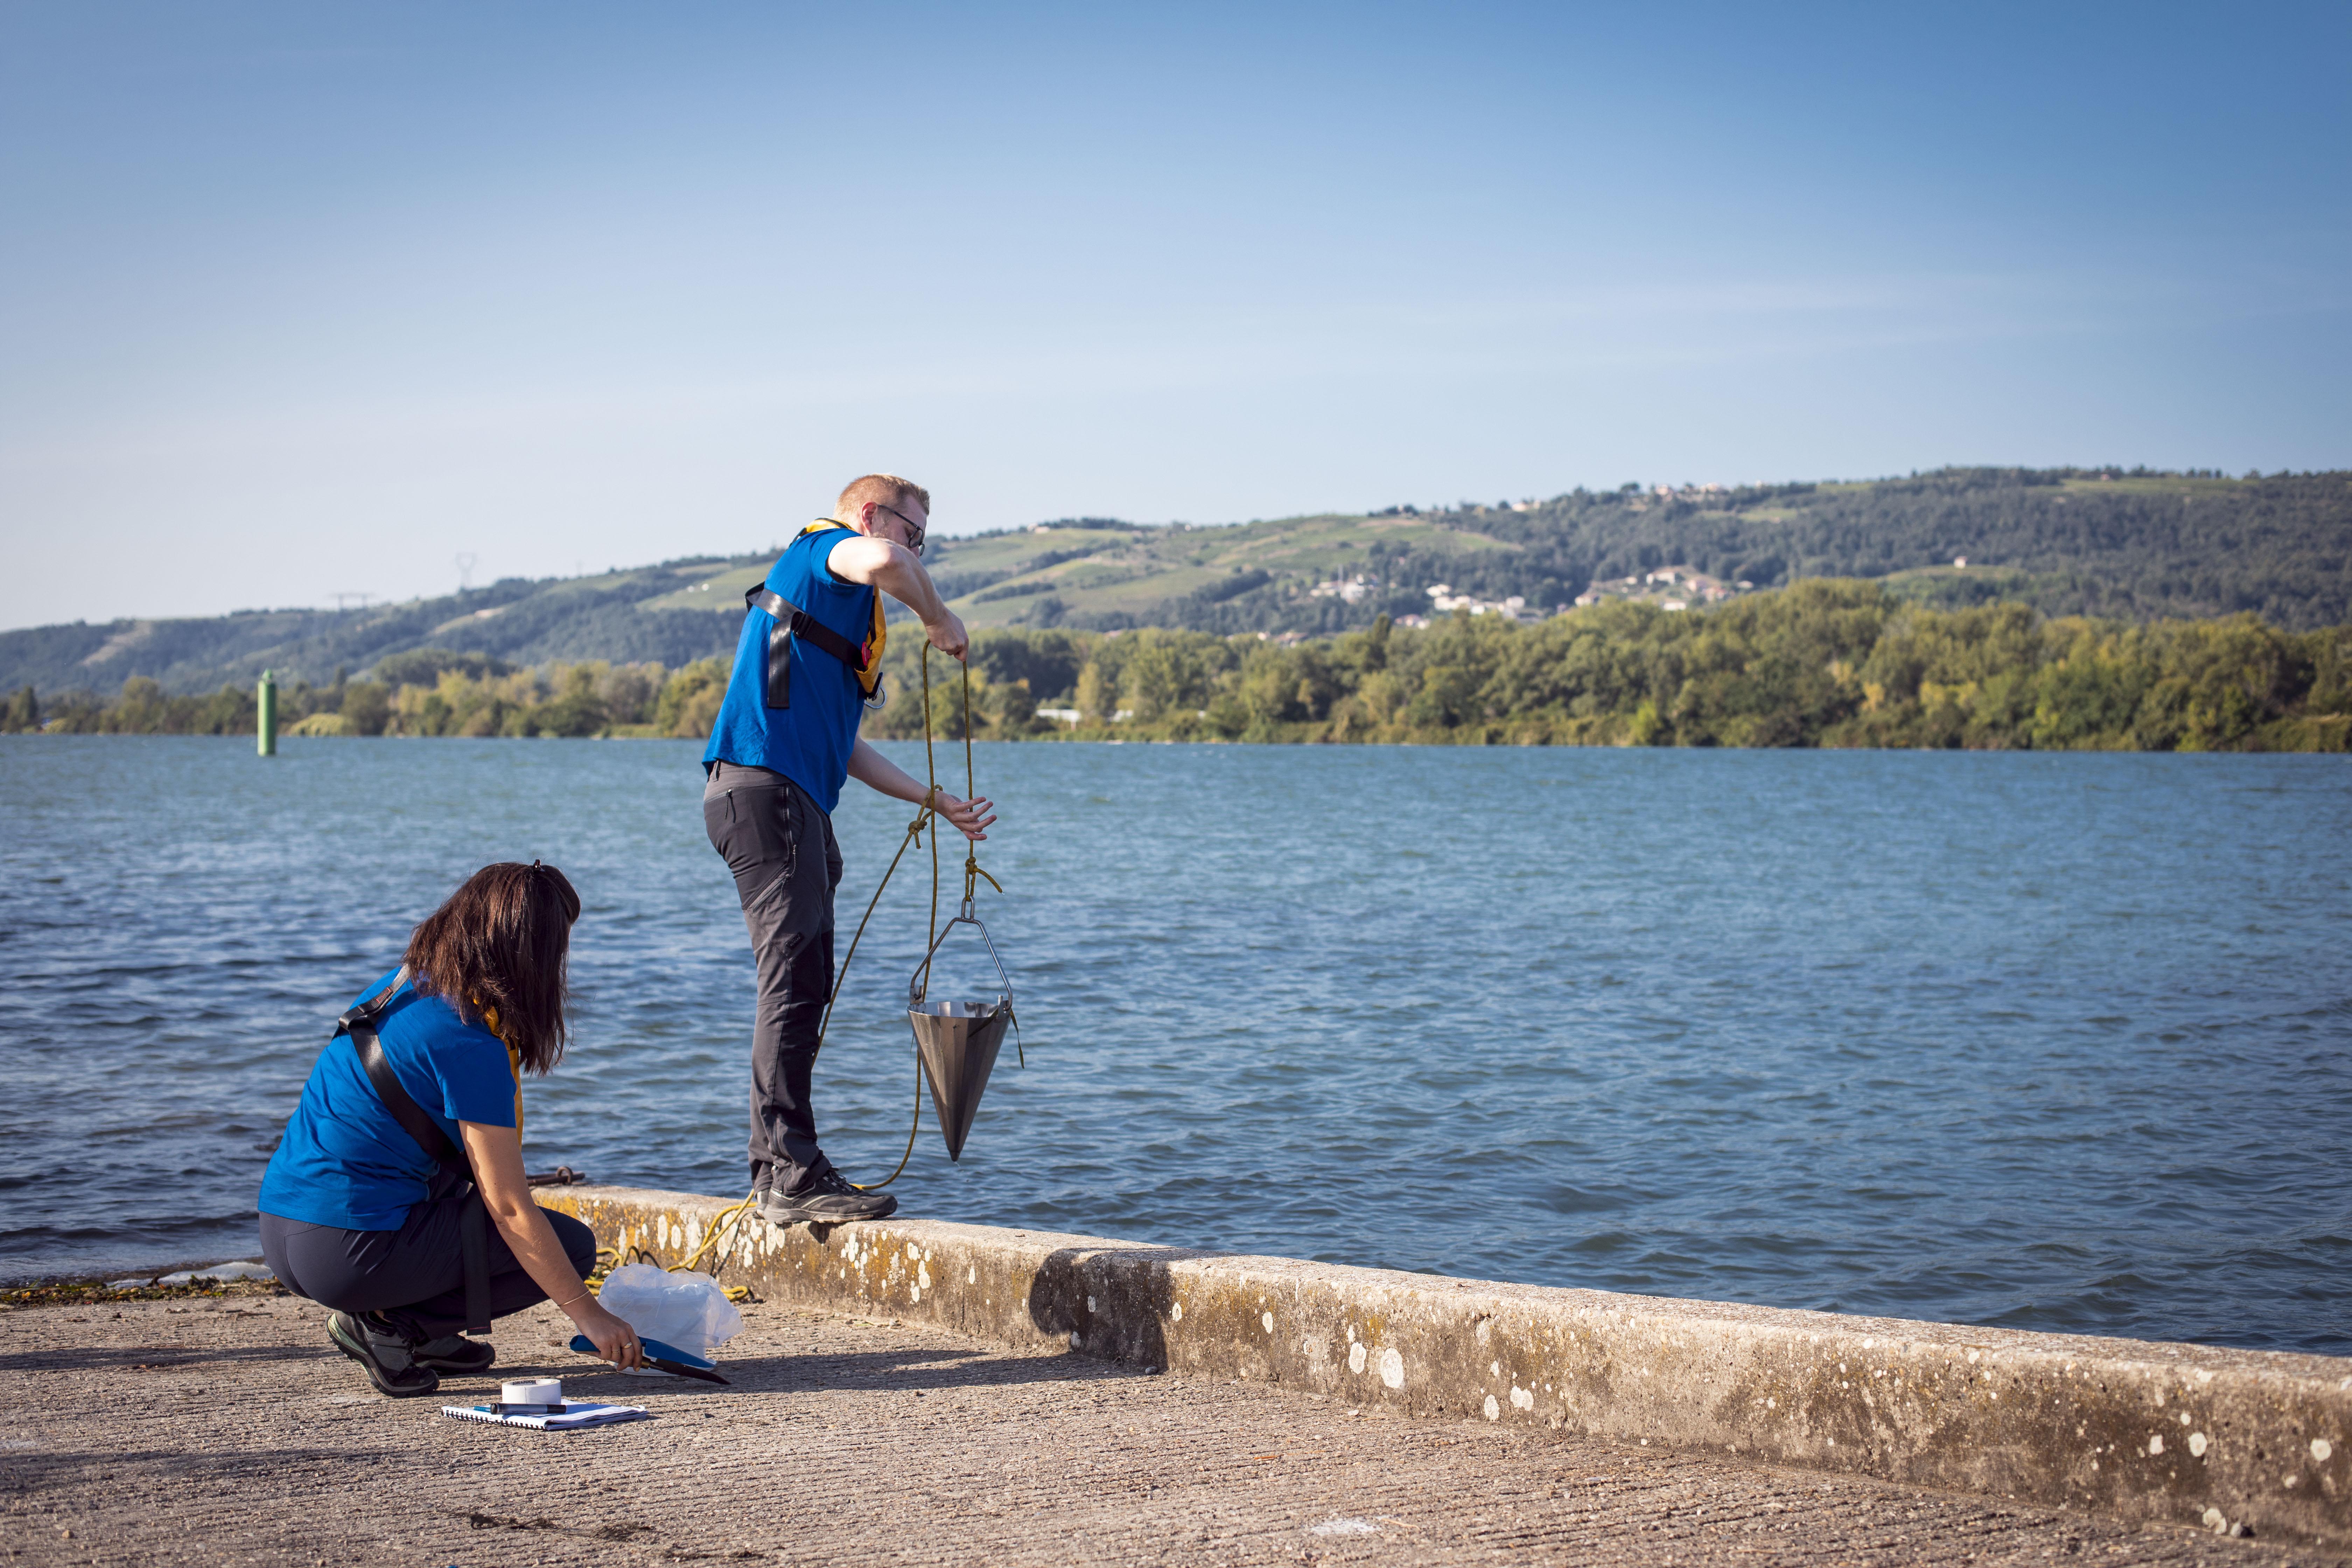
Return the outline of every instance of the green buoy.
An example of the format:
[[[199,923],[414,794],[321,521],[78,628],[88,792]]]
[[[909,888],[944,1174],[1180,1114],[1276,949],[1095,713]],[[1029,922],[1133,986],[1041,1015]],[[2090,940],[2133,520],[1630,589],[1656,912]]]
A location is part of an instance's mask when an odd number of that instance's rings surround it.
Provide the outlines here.
[[[259,678],[257,695],[257,754],[264,757],[275,756],[277,749],[277,689],[272,672],[266,669]]]

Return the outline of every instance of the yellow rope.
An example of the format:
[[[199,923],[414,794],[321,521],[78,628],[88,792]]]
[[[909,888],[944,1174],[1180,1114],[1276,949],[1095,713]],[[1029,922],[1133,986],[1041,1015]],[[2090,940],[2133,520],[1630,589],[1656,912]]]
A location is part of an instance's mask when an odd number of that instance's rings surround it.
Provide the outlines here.
[[[693,1271],[719,1240],[730,1233],[746,1214],[757,1209],[759,1194],[755,1188],[745,1199],[729,1208],[714,1218],[710,1231],[693,1253],[682,1263],[669,1267],[669,1272]],[[719,1266],[723,1266],[726,1255],[721,1252],[719,1265],[714,1265],[711,1272],[715,1275]]]
[[[822,1051],[834,1005],[845,984],[846,976],[872,913],[908,847],[920,837],[922,829],[936,813],[933,803],[938,794],[929,679],[929,657],[932,647],[926,641],[919,662],[926,760],[926,792],[916,817],[869,902],[845,959],[821,1026],[817,1051]],[[929,840],[931,865],[930,899],[925,956],[915,988],[918,998],[927,996],[931,951],[936,947],[940,883],[939,835],[934,830]],[[894,1183],[908,1166],[919,1132],[923,1088],[919,1053],[916,1053],[912,1114],[908,1140],[898,1164],[887,1177],[872,1184],[851,1183],[859,1191],[877,1191]],[[963,668],[966,742],[970,782],[970,674],[968,662]]]
[[[926,642],[920,664],[926,755],[927,790],[916,815],[860,920],[821,1021],[816,1054],[822,1051],[835,1007],[866,928],[883,893],[910,845],[917,844],[936,811],[932,803],[937,794],[928,667],[930,646]],[[680,1263],[665,1266],[669,1272],[693,1271],[760,1202],[757,1189],[714,1218],[710,1231],[689,1257]],[[927,996],[931,953],[937,944],[937,914],[940,882],[938,835],[933,833],[929,846],[932,862],[931,892],[926,953],[917,987],[919,996]],[[611,1269],[633,1259],[659,1265],[658,1259],[638,1245],[625,1249],[598,1248],[595,1265],[584,1283],[597,1290]],[[892,1184],[907,1168],[919,1131],[922,1089],[919,1053],[917,1057],[914,1110],[907,1147],[892,1174],[875,1184],[850,1184],[861,1191],[875,1191]],[[975,797],[970,674],[968,662],[962,671],[963,738],[967,766],[967,800]],[[963,901],[969,906],[980,879],[1002,893],[1001,885],[979,865],[968,840]],[[748,1287],[725,1287],[730,1300],[741,1300],[749,1296]],[[714,1279],[727,1259],[723,1250],[710,1270]]]
[[[929,644],[926,642],[920,662],[927,788],[916,815],[860,920],[839,972],[820,1024],[819,1038],[812,1058],[822,1051],[835,1007],[872,915],[908,847],[919,841],[936,810],[932,803],[938,794],[932,732],[929,674]],[[930,839],[931,892],[925,958],[917,987],[918,996],[927,996],[930,955],[937,943],[940,874],[937,832]],[[908,1144],[891,1175],[873,1184],[850,1184],[861,1191],[877,1191],[892,1184],[906,1170],[919,1132],[922,1100],[922,1078],[919,1053],[915,1064],[914,1103]],[[716,1218],[712,1232],[687,1262],[672,1267],[672,1271],[693,1268],[721,1236],[757,1205],[757,1190]],[[968,795],[973,785],[970,674],[968,663],[963,667],[963,704]],[[1001,892],[1001,886],[979,866],[968,849],[964,895],[967,904],[972,896],[975,874]],[[601,1277],[591,1275],[592,1285]]]
[[[718,1244],[730,1234],[747,1214],[756,1211],[760,1194],[755,1190],[715,1217],[709,1233],[688,1258],[678,1263],[667,1265],[642,1245],[633,1245],[626,1248],[601,1247],[596,1250],[595,1264],[583,1283],[598,1294],[610,1270],[625,1264],[641,1262],[662,1268],[668,1272],[693,1272]],[[740,1301],[751,1296],[747,1286],[723,1287],[724,1292],[730,1300]],[[727,1260],[723,1250],[709,1270],[714,1279]]]
[[[883,891],[909,845],[918,840],[932,812],[929,792],[891,863],[869,901],[841,968],[821,1025],[817,1051],[821,1053],[833,1011],[866,926]],[[913,1111],[907,1147],[892,1174],[877,1184],[850,1184],[861,1191],[875,1191],[894,1182],[908,1165],[919,1131],[922,1087],[919,1057],[916,1064]],[[936,834],[933,835],[933,856],[936,862]],[[938,874],[934,867],[934,889]]]
[[[919,808],[918,816],[909,824],[907,833],[864,913],[844,962],[821,1024],[817,1050],[821,1052],[828,1029],[833,1009],[872,913],[908,846],[918,840],[932,812],[927,795],[925,803]]]
[[[930,907],[927,929],[926,951],[916,990],[919,997],[927,997],[932,950],[936,945],[938,897],[940,881],[938,836],[934,834],[930,846],[932,866]],[[928,661],[930,645],[926,641],[920,661],[920,667],[926,756],[927,803],[936,795],[937,787],[933,751],[930,700],[928,678]],[[965,679],[968,691],[969,674],[967,666]],[[919,1109],[919,1084],[917,1101]]]
[[[931,803],[938,794],[928,659],[932,647],[926,641],[919,663],[922,700],[927,786],[921,809],[869,902],[835,983],[834,997],[836,1001],[868,921],[908,844],[916,840],[929,816],[936,814]],[[930,837],[931,879],[925,955],[912,987],[918,999],[927,998],[932,960],[939,940],[938,909],[940,890],[939,835],[935,830]],[[850,1184],[860,1191],[875,1191],[892,1184],[907,1168],[919,1131],[923,1089],[919,1052],[916,1053],[914,1102],[908,1143],[892,1174],[874,1184]],[[964,747],[967,763],[967,801],[975,798],[970,670],[968,659],[961,668]],[[968,908],[973,896],[976,876],[1002,893],[1001,885],[980,866],[968,840],[963,904]],[[820,1028],[819,1051],[829,1026],[833,1004],[831,999]]]
[[[814,1057],[823,1049],[833,1013],[870,919],[908,847],[919,841],[936,810],[932,804],[938,793],[929,680],[929,643],[926,642],[920,662],[927,788],[916,816],[864,911],[837,975],[823,1017]],[[594,1266],[583,1283],[596,1292],[612,1268],[634,1260],[665,1267],[668,1272],[693,1271],[760,1202],[757,1189],[714,1218],[710,1231],[685,1261],[666,1267],[642,1246],[598,1248]],[[931,890],[925,957],[915,987],[918,997],[926,997],[932,954],[937,946],[940,876],[938,834],[930,839]],[[914,1110],[907,1147],[893,1173],[879,1183],[850,1184],[860,1191],[876,1191],[895,1182],[908,1166],[919,1131],[922,1099],[920,1057],[917,1053]],[[963,738],[967,769],[967,800],[976,797],[969,661],[962,668]],[[962,900],[968,908],[981,879],[1001,893],[1001,884],[981,866],[968,840]],[[751,1294],[745,1286],[725,1287],[729,1299],[740,1301]],[[714,1279],[727,1259],[723,1250],[710,1269]]]
[[[967,800],[976,797],[973,765],[970,674],[968,662],[964,669],[963,690],[963,736],[967,764]],[[1002,886],[979,865],[972,841],[968,839],[963,895],[963,901],[967,913],[975,894],[975,878],[983,879],[1001,894]]]
[[[936,814],[933,805],[938,787],[930,763],[931,734],[928,663],[930,646],[927,640],[920,661],[924,733],[927,759],[927,789],[917,816],[871,899],[837,976],[820,1030],[817,1052],[821,1052],[835,1003],[845,984],[847,973],[872,912],[909,844],[918,840],[929,817]],[[916,1053],[913,1104],[908,1139],[899,1162],[889,1175],[876,1184],[849,1184],[861,1192],[877,1191],[894,1183],[908,1166],[919,1132],[923,1088],[919,1052]],[[932,864],[930,922],[935,931],[939,883],[938,833],[932,833],[929,847]],[[929,959],[927,951],[925,968],[927,980]]]

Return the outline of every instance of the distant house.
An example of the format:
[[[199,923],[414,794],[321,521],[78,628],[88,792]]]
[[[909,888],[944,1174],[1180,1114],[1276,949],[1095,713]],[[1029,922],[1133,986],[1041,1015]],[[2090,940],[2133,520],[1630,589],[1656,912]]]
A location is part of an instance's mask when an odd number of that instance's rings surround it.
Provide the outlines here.
[[[1953,564],[1956,569],[1965,569],[1968,565],[1968,559],[1964,556],[1956,556],[1953,561]]]
[[[1676,599],[1669,599],[1663,602],[1661,608],[1670,612],[1675,612],[1686,610],[1688,606],[1686,601]]]
[[[1379,586],[1379,580],[1360,574],[1351,579],[1335,579],[1318,584],[1310,589],[1310,596],[1326,597],[1336,596],[1349,604],[1359,603]]]

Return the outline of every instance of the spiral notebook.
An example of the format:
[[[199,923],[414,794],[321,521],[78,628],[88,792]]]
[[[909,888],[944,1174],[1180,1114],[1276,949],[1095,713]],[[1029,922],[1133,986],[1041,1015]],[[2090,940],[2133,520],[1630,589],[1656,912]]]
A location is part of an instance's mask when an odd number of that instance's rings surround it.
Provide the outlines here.
[[[488,1423],[541,1430],[574,1430],[591,1426],[652,1418],[651,1413],[644,1407],[566,1399],[563,1415],[500,1415],[487,1405],[476,1406],[448,1405],[441,1407],[444,1415]]]

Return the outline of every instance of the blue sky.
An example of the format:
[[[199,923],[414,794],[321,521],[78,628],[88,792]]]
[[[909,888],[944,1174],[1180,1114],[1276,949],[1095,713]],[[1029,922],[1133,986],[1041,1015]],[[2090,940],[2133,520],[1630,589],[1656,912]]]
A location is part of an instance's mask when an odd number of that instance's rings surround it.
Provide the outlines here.
[[[765,547],[871,467],[923,479],[949,531],[1082,514],[1212,522],[1322,510],[1551,494],[1582,484],[1868,476],[1956,462],[2351,467],[2352,8],[2335,6],[1449,6],[89,5],[0,8],[0,626],[447,592],[470,552],[475,582]]]

